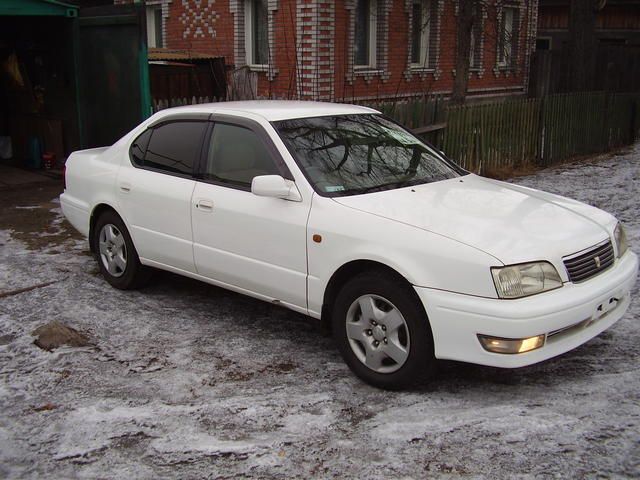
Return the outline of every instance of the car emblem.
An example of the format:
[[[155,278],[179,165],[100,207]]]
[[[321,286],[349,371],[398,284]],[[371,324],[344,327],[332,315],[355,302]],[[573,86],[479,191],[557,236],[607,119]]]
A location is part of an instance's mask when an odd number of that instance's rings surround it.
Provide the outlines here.
[[[596,266],[599,269],[601,266],[601,262],[599,256],[596,256],[594,259]]]

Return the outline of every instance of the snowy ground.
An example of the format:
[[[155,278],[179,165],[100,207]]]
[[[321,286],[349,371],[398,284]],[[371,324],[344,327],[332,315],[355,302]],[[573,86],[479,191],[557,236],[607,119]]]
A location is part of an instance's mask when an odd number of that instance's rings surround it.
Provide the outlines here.
[[[55,280],[55,284],[0,299],[0,478],[35,477],[62,478],[281,478],[304,477],[372,478],[476,477],[480,478],[547,477],[640,477],[640,301],[637,287],[630,311],[609,331],[569,354],[533,367],[509,371],[449,362],[441,364],[436,380],[409,392],[391,393],[368,387],[352,376],[329,339],[315,321],[277,307],[172,275],[160,273],[146,290],[126,293],[110,288],[98,274],[85,242],[70,235],[49,190],[33,191],[27,199],[0,191],[0,293]],[[577,198],[614,213],[627,224],[632,249],[640,252],[640,147],[633,151],[601,160],[565,166],[518,179],[518,183]],[[50,353],[35,347],[31,331],[54,319],[89,334],[96,346],[81,348],[64,347]]]

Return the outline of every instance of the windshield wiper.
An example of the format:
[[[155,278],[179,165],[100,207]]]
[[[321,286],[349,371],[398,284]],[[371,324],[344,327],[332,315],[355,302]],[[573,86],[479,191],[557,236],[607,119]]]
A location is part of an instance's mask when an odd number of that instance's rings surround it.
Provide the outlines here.
[[[419,180],[411,179],[413,180],[405,180],[383,184],[360,188],[347,191],[345,193],[352,193],[356,194],[369,193],[377,191],[389,190],[393,188],[400,188],[410,186],[421,183],[423,183]]]

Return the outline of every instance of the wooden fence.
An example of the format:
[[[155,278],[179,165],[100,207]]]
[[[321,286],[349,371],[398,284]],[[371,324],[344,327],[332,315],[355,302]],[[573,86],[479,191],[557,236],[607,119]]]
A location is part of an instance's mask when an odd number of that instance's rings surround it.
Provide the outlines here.
[[[441,95],[424,96],[402,101],[385,101],[367,104],[367,106],[375,109],[392,118],[404,126],[419,134],[434,145],[442,144],[442,136],[446,125],[445,121],[447,110],[448,101]]]
[[[640,94],[614,94],[597,92],[587,93],[562,94],[533,99],[516,99],[494,103],[443,107],[436,120],[446,126],[433,143],[464,168],[480,173],[502,169],[532,165],[545,166],[560,162],[574,156],[602,152],[631,143],[637,138],[640,128]],[[408,127],[416,129],[425,118],[423,112],[430,110],[427,106],[421,107],[410,103],[406,106],[385,112]]]
[[[537,98],[520,98],[492,103],[451,106],[443,96],[425,96],[406,101],[394,102],[388,101],[374,103],[367,105],[382,112],[425,138],[466,169],[482,174],[499,170],[533,165],[548,166],[576,156],[603,152],[634,142],[640,132],[640,93],[589,92],[550,95]],[[170,102],[165,104],[164,97],[154,98],[155,110],[182,104],[199,103],[210,98],[192,96],[183,98],[173,92],[177,89],[166,88]],[[161,86],[157,79],[155,84]]]
[[[435,95],[413,98],[415,99],[394,102],[384,101],[366,105],[377,110],[394,119],[406,127],[411,129],[415,129],[423,126],[437,124],[443,121],[446,107],[448,103],[443,96]]]

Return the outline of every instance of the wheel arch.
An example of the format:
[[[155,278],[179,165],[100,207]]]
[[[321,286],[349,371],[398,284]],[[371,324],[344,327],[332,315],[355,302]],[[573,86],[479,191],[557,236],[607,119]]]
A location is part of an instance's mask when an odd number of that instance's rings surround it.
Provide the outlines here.
[[[90,252],[95,253],[96,251],[94,230],[97,219],[106,211],[112,211],[122,219],[122,217],[114,207],[107,203],[103,202],[95,205],[91,212],[89,226],[89,240]]]
[[[428,317],[421,301],[414,289],[410,281],[403,275],[395,269],[384,263],[378,261],[366,259],[360,259],[347,262],[338,268],[333,274],[328,282],[324,292],[321,314],[321,321],[326,329],[330,331],[331,325],[331,316],[333,304],[341,288],[352,278],[364,272],[382,272],[390,276],[405,286],[411,293],[420,307],[424,312],[425,319]]]

